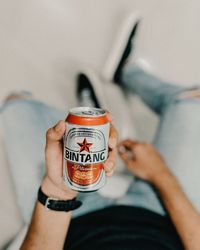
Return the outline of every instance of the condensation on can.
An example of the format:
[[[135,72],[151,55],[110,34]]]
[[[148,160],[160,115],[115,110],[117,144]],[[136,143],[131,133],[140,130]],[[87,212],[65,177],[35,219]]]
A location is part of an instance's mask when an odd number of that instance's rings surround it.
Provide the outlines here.
[[[103,164],[106,160],[108,156],[108,142],[110,125],[109,120],[107,115],[107,111],[102,109],[83,107],[78,107],[70,110],[70,111],[66,119],[67,125],[67,129],[64,138],[64,157],[63,164],[64,162],[63,171],[64,181],[67,186],[74,190],[81,192],[90,192],[95,191],[103,187],[105,183],[106,179]]]

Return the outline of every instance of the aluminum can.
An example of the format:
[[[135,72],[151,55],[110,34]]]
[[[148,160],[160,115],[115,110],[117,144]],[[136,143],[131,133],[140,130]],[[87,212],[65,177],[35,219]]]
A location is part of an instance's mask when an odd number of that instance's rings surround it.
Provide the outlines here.
[[[64,152],[63,154],[64,158],[63,163],[64,163],[63,170],[64,181],[67,186],[74,190],[81,192],[90,192],[95,191],[99,189],[104,186],[106,180],[104,168],[103,164],[106,160],[108,156],[108,144],[110,125],[109,120],[107,115],[107,111],[102,109],[86,107],[77,107],[70,110],[68,115],[66,119],[67,127],[66,132],[64,138]]]

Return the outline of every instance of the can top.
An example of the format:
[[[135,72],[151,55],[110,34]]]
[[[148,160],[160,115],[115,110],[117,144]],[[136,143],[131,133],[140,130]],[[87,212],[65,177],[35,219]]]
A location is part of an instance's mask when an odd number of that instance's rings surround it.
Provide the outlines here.
[[[103,109],[90,107],[77,107],[69,110],[69,113],[67,117],[66,121],[73,124],[82,125],[102,125],[110,122],[109,121],[107,114],[107,111]]]
[[[69,113],[76,116],[87,117],[97,117],[104,116],[106,115],[106,111],[103,109],[91,107],[76,107],[71,109],[70,108]]]

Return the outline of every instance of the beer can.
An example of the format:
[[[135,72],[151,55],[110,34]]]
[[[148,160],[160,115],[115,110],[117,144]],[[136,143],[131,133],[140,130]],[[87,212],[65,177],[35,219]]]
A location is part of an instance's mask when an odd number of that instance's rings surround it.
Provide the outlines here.
[[[107,111],[102,109],[86,107],[77,107],[70,110],[68,115],[66,119],[67,127],[66,132],[64,138],[64,154],[63,152],[64,160],[63,172],[64,180],[65,184],[72,189],[81,192],[88,192],[95,191],[99,189],[104,186],[106,180],[104,168],[103,164],[106,160],[108,156],[108,144],[110,125],[107,115]]]

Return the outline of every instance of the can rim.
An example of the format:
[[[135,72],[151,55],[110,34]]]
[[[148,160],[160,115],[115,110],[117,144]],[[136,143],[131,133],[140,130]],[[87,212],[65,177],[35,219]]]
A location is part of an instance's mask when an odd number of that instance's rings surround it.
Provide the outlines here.
[[[80,117],[87,117],[91,118],[93,117],[95,118],[105,116],[107,112],[105,109],[98,108],[92,107],[74,107],[76,108],[72,108],[69,110],[69,114]],[[99,114],[95,114],[95,116],[93,113],[93,115],[81,113],[81,112],[87,112],[90,111],[94,111],[99,112]],[[79,111],[80,113],[78,113]]]

